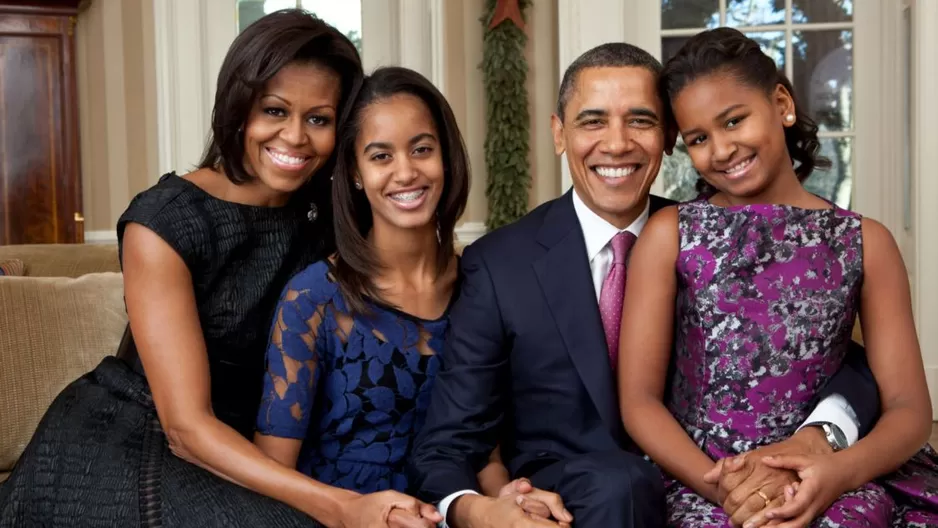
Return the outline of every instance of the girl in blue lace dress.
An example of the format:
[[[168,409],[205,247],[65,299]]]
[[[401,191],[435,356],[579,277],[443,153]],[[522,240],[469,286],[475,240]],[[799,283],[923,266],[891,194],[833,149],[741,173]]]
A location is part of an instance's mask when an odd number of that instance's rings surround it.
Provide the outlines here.
[[[404,467],[413,437],[422,424],[448,323],[447,314],[457,288],[457,259],[454,249],[454,226],[466,206],[469,181],[467,155],[452,112],[442,95],[423,76],[403,68],[381,68],[365,81],[338,146],[338,159],[333,188],[338,254],[307,267],[287,284],[276,310],[267,353],[267,368],[255,442],[268,455],[333,487],[334,494],[322,498],[325,504],[356,494],[385,499],[360,501],[362,519],[374,519],[375,509],[381,509],[389,525],[417,520],[428,526],[443,520],[433,507],[404,495],[407,485]]]

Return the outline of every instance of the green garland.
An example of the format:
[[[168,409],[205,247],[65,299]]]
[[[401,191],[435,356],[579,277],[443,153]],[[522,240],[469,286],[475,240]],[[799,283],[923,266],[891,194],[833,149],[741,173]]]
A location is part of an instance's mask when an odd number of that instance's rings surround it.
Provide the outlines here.
[[[492,29],[488,27],[495,9],[496,0],[487,0],[485,14],[481,19],[484,30],[482,69],[486,104],[486,136],[484,146],[487,179],[486,194],[488,201],[487,229],[492,230],[518,219],[528,211],[529,193],[531,182],[529,162],[529,119],[528,96],[525,86],[528,69],[524,54],[527,37],[524,31],[509,20],[504,21]],[[531,4],[531,0],[518,0],[523,18],[527,9]]]

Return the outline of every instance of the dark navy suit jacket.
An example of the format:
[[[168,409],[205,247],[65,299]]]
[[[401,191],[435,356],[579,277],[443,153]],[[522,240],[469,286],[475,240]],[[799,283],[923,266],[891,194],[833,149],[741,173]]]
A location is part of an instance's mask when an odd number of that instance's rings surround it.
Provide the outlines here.
[[[619,417],[616,387],[611,370],[582,230],[573,206],[571,191],[533,210],[519,221],[490,233],[466,248],[461,259],[462,286],[451,312],[451,327],[425,423],[415,442],[410,465],[411,486],[422,500],[437,502],[452,493],[465,489],[480,490],[476,474],[484,467],[494,447],[501,443],[501,454],[512,478],[528,476],[552,463],[586,453],[629,448],[630,444]],[[820,397],[836,392],[847,398],[861,421],[861,433],[869,429],[876,418],[879,396],[862,349],[856,344],[848,362]],[[651,196],[651,213],[674,202]]]

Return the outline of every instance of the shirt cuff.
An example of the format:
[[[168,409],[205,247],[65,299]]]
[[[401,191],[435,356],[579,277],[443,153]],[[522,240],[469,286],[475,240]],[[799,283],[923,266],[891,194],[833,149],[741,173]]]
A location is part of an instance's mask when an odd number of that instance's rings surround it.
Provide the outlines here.
[[[463,495],[472,494],[479,495],[479,493],[473,490],[462,490],[451,494],[442,499],[439,504],[439,511],[443,518],[442,522],[437,525],[441,528],[449,528],[447,521],[447,517],[449,506],[458,498]]]
[[[839,427],[846,437],[848,447],[854,444],[858,441],[859,435],[859,424],[855,413],[850,405],[844,397],[838,394],[834,394],[822,400],[804,422],[798,429],[799,430],[803,427],[821,422],[827,422],[832,423]]]

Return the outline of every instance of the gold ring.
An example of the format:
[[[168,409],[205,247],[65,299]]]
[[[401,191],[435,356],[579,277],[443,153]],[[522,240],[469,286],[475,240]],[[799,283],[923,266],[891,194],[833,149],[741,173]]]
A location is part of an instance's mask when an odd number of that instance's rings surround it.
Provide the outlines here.
[[[768,506],[770,500],[765,493],[758,489],[755,493],[758,495],[764,500],[765,506]]]

